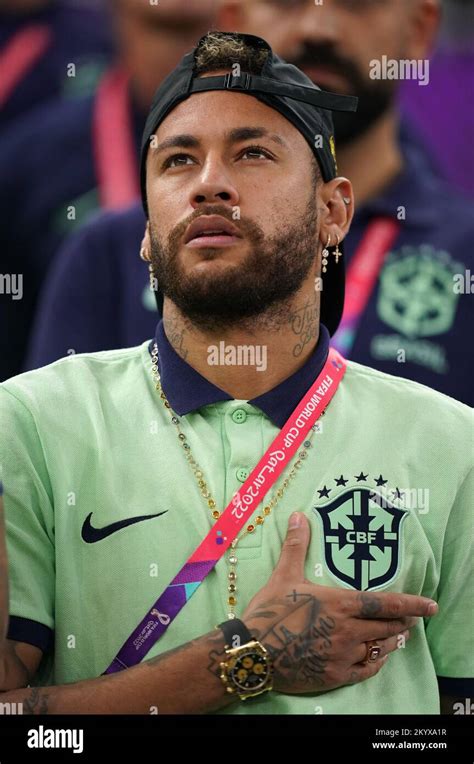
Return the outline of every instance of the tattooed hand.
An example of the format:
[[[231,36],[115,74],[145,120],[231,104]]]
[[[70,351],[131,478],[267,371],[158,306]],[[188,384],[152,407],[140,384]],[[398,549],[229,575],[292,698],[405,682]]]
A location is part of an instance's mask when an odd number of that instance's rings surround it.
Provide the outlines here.
[[[398,648],[400,634],[408,640],[410,630],[420,618],[435,615],[437,607],[431,600],[420,596],[394,593],[370,593],[316,585],[304,577],[304,565],[310,537],[309,522],[303,513],[294,513],[290,519],[290,524],[279,561],[266,585],[253,597],[242,617],[250,631],[269,651],[274,664],[274,690],[292,694],[324,691],[365,680],[378,673],[390,653]],[[382,650],[377,661],[365,664],[367,648],[366,641],[377,640]],[[300,524],[292,528],[292,523],[296,518]]]

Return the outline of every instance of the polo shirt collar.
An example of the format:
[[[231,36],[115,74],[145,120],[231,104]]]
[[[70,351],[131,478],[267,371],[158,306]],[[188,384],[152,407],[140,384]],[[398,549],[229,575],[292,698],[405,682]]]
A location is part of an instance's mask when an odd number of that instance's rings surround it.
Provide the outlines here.
[[[155,338],[158,346],[159,366],[162,387],[172,408],[180,417],[204,406],[224,401],[234,400],[230,395],[206,379],[185,361],[174,349],[168,340],[161,320],[158,324]],[[284,426],[290,415],[322,370],[327,359],[330,339],[328,329],[321,324],[318,342],[312,354],[301,368],[289,377],[267,392],[248,401],[248,403],[258,408],[280,428]],[[153,345],[153,340],[150,344],[150,351]]]

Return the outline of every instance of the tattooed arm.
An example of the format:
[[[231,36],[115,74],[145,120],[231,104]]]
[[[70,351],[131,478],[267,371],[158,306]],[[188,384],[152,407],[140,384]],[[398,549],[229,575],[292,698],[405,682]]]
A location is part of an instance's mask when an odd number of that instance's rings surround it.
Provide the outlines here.
[[[33,679],[43,654],[37,647],[7,639],[8,609],[8,571],[3,514],[3,506],[0,489],[0,703],[22,703],[24,714],[138,713],[142,714],[157,713],[202,713],[218,709],[236,701],[226,691],[220,679],[219,662],[225,658],[224,637],[219,628],[178,648],[119,673],[65,685],[45,687],[26,687]]]
[[[421,597],[383,593],[374,595],[314,585],[304,578],[304,561],[309,540],[309,525],[301,514],[300,527],[289,529],[278,564],[268,582],[253,598],[242,618],[254,635],[262,641],[272,655],[275,672],[275,689],[282,692],[297,693],[323,691],[368,678],[379,671],[382,661],[361,666],[365,653],[365,640],[380,639],[383,656],[397,648],[396,635],[402,633],[406,636],[416,620],[413,616],[428,616],[434,614],[428,609],[429,601]],[[217,629],[207,634],[164,654],[118,673],[66,685],[12,690],[0,693],[0,702],[23,703],[24,712],[34,714],[129,713],[192,714],[216,711],[231,703],[240,701],[227,693],[219,677],[219,662],[225,658],[224,635]]]
[[[24,686],[28,684],[35,673],[40,662],[42,653],[40,649],[31,645],[7,639],[8,615],[9,610],[8,581],[8,565],[5,535],[4,513],[1,481],[0,484],[0,691]]]
[[[160,714],[197,714],[215,711],[237,701],[226,692],[219,676],[219,663],[225,658],[224,639],[221,629],[217,629],[177,648],[118,673],[64,685],[26,688],[0,693],[0,702],[22,703],[25,714]]]

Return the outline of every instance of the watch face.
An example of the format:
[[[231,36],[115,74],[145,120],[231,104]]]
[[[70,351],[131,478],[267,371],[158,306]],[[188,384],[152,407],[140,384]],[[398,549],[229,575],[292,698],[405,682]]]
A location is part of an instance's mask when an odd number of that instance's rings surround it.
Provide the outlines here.
[[[229,677],[240,691],[254,691],[261,688],[266,685],[269,672],[269,668],[266,660],[261,654],[250,648],[248,652],[243,652],[231,660],[228,665],[228,671]]]

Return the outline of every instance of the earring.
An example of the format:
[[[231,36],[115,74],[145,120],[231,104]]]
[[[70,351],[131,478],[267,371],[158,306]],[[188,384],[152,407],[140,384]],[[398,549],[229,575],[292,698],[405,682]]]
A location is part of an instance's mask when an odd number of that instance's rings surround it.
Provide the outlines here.
[[[336,248],[334,253],[336,265],[338,263],[339,257],[342,257],[342,253],[339,249],[339,238],[336,234],[337,243],[336,241]]]
[[[157,289],[157,280],[154,271],[153,266],[150,262],[149,265],[149,273],[150,287],[151,291],[156,291]]]
[[[143,261],[148,262],[148,257],[146,256],[147,252],[146,248],[143,245],[140,250],[140,257]]]
[[[327,268],[329,253],[328,248],[330,244],[331,238],[330,234],[329,236],[328,234],[328,239],[325,247],[322,252],[322,272],[325,273],[327,272]]]

